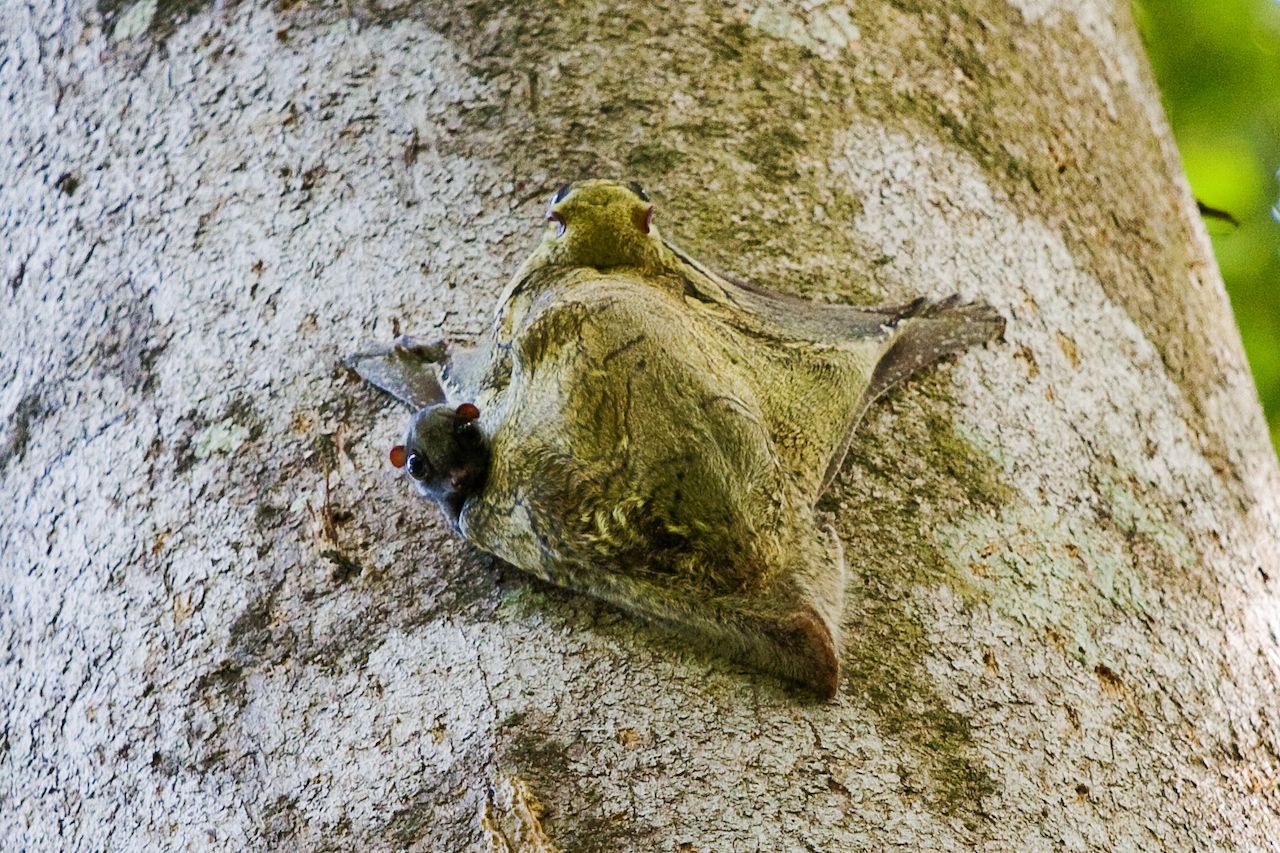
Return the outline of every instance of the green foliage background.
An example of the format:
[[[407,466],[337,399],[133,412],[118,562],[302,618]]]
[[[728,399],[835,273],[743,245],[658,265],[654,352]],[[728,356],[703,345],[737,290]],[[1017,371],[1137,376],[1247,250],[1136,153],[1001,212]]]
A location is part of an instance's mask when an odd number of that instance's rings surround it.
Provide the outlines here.
[[[1201,203],[1230,213],[1240,225],[1213,218],[1205,220],[1233,306],[1276,447],[1280,447],[1280,191],[1276,178],[1280,163],[1280,0],[1135,0],[1134,11],[1150,57],[1193,191]]]

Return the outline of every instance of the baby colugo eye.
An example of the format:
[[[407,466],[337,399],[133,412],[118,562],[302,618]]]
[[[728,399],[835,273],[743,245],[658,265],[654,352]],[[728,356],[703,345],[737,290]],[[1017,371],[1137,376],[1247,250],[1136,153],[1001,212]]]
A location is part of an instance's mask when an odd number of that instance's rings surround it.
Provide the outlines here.
[[[549,211],[546,216],[546,219],[551,222],[555,222],[557,226],[557,236],[562,236],[565,232],[567,223],[563,215],[555,211]]]
[[[416,453],[410,453],[407,458],[406,467],[411,477],[417,480],[423,480],[430,474],[430,466],[426,459],[422,454]]]

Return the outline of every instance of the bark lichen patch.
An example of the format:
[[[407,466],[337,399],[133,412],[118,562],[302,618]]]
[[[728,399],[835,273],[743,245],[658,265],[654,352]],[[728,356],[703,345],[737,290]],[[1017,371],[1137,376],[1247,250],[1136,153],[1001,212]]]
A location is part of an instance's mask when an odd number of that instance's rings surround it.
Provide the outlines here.
[[[105,28],[114,41],[125,41],[145,37],[162,44],[185,22],[194,15],[206,9],[220,7],[224,4],[210,0],[97,0],[97,10],[104,20]]]
[[[381,834],[383,839],[392,843],[398,849],[406,849],[430,836],[434,836],[438,830],[435,818],[438,810],[438,805],[435,801],[435,790],[423,790],[408,803],[397,809],[384,826]]]
[[[507,741],[500,754],[503,760],[510,763],[516,773],[527,776],[557,780],[573,779],[570,746],[557,737],[549,725],[550,721],[536,714],[523,712],[506,733]],[[511,715],[506,720],[513,721]]]
[[[922,126],[974,159],[1020,214],[1040,220],[1059,234],[1075,257],[1154,342],[1170,376],[1181,386],[1187,415],[1203,451],[1224,473],[1236,469],[1225,446],[1233,425],[1223,422],[1212,399],[1227,377],[1220,350],[1238,347],[1238,336],[1222,310],[1226,296],[1199,250],[1198,232],[1178,169],[1155,134],[1126,132],[1124,128],[1149,126],[1149,91],[1134,91],[1133,82],[1100,54],[1097,43],[1072,20],[1057,20],[1048,38],[1004,0],[921,3],[902,0],[894,13],[869,14],[861,22],[868,42],[901,52],[909,65],[930,70],[909,85],[879,91],[868,114],[915,135]],[[1073,69],[1030,86],[1015,70],[1031,53],[1038,64]],[[1133,169],[1135,161],[1151,165],[1150,169]],[[1097,97],[1100,86],[1109,98]]]
[[[135,38],[143,34],[150,26],[155,14],[157,6],[157,0],[134,0],[136,1],[122,7],[118,16],[115,17],[114,25],[111,29],[113,41],[123,41]]]
[[[229,418],[207,426],[194,436],[192,451],[196,460],[203,460],[218,454],[235,454],[249,439],[249,429]]]
[[[1077,518],[1079,503],[1100,492],[1117,526],[1170,551],[1191,574],[1199,571],[1200,562],[1187,546],[1183,494],[1190,489],[1211,489],[1210,471],[1179,409],[1179,394],[1156,347],[1139,326],[1076,261],[1068,246],[1055,232],[1036,220],[1022,218],[973,159],[936,149],[910,136],[874,128],[851,131],[847,158],[863,165],[856,184],[875,188],[887,174],[908,174],[868,205],[866,215],[882,222],[884,234],[868,248],[891,258],[881,274],[914,278],[931,288],[950,287],[956,281],[1006,309],[1010,318],[1006,348],[987,348],[991,358],[1035,365],[1032,371],[1019,364],[1004,374],[1007,389],[972,384],[961,411],[964,430],[1007,467],[1012,452],[1042,459],[1041,475],[1017,481],[1017,502],[1054,505],[1069,518]],[[1157,462],[1161,456],[1183,458],[1187,469],[1177,480],[1159,472]],[[1098,383],[1128,391],[1123,402],[1099,402]],[[918,250],[919,241],[936,238],[927,254]],[[1087,514],[1091,526],[1107,520],[1100,515]],[[1014,407],[997,402],[1004,398],[1020,400]]]
[[[236,753],[242,713],[255,696],[250,689],[250,677],[291,657],[297,644],[296,635],[289,627],[276,624],[276,614],[282,585],[277,584],[264,594],[254,599],[230,624],[223,657],[219,663],[203,672],[190,687],[185,725],[193,753],[191,763],[203,772],[209,772],[225,767]]]
[[[185,471],[192,464],[220,455],[235,456],[244,445],[257,441],[262,436],[265,429],[265,422],[246,395],[237,393],[213,420],[209,421],[194,411],[186,415],[184,428],[175,447],[177,462],[176,471]]]
[[[891,258],[882,273],[914,278],[927,288],[960,286],[1007,308],[1007,345],[968,355],[952,370],[957,388],[956,427],[993,456],[1013,492],[997,514],[955,512],[931,529],[930,540],[957,572],[966,573],[979,594],[947,596],[948,586],[923,590],[922,619],[937,660],[930,672],[974,672],[975,686],[999,681],[1005,696],[1031,696],[1046,706],[1085,709],[1080,727],[1051,735],[1056,749],[1072,749],[1081,738],[1113,737],[1117,743],[1165,744],[1158,761],[1117,768],[1113,759],[1092,762],[1092,773],[1115,786],[1163,787],[1163,768],[1182,764],[1187,745],[1169,749],[1169,732],[1185,730],[1189,707],[1214,707],[1195,684],[1182,684],[1171,703],[1161,679],[1143,678],[1143,669],[1182,659],[1184,639],[1216,621],[1215,575],[1224,565],[1212,542],[1231,534],[1229,488],[1199,446],[1166,363],[1143,327],[1118,305],[1054,230],[1017,212],[978,162],[914,136],[873,128],[851,131],[849,154],[857,186],[879,190],[867,204],[865,216],[885,226],[870,250]],[[987,621],[1027,638],[1015,666],[990,674],[966,639],[975,624]],[[971,688],[953,682],[947,704],[978,727],[984,715],[962,698]],[[998,736],[1040,746],[1043,733],[1036,724],[1004,729]],[[1010,770],[984,748],[992,774],[1007,786]],[[1048,670],[1062,673],[1047,697],[1036,673]],[[1213,684],[1231,678],[1220,658],[1209,664]],[[1170,618],[1169,601],[1182,600],[1183,616]],[[977,729],[984,743],[992,736],[989,722]],[[1144,648],[1142,664],[1129,655],[1134,647]],[[973,370],[985,361],[988,374]]]
[[[262,437],[266,426],[264,418],[258,411],[250,397],[244,393],[235,393],[222,412],[219,420],[233,422],[245,431],[245,440],[252,443]]]
[[[756,7],[749,19],[750,24],[764,33],[787,40],[830,61],[838,59],[842,50],[860,38],[860,33],[847,8],[834,5],[806,9],[796,14],[782,4],[767,0]]]
[[[919,796],[932,812],[962,820],[970,831],[978,831],[999,788],[986,766],[967,717],[949,708],[923,664],[930,649],[922,619],[902,597],[896,601],[891,597],[902,594],[886,587],[875,589],[868,585],[866,595],[852,602],[858,611],[847,634],[844,657],[847,683],[846,692],[866,703],[876,717],[878,727],[903,753],[901,784],[903,794]]]
[[[934,532],[934,541],[953,565],[970,567],[974,585],[985,590],[985,597],[1000,614],[1041,634],[1048,628],[1066,639],[1065,651],[1081,663],[1092,666],[1100,657],[1097,639],[1101,627],[1108,621],[1142,615],[1152,594],[1145,580],[1136,572],[1123,538],[1108,532],[1088,513],[1063,516],[1052,510],[1009,505],[997,516],[971,515],[956,523],[939,525]]]
[[[269,845],[286,846],[291,842],[295,842],[301,830],[305,827],[306,817],[295,796],[280,794],[262,812],[264,839]]]
[[[555,731],[554,720],[543,713],[521,713],[515,726],[507,729],[498,752],[498,764],[508,769],[499,774],[497,785],[504,779],[518,780],[531,798],[533,790],[538,792],[536,809],[523,817],[536,817],[537,834],[532,837],[554,842],[559,848],[587,853],[607,853],[628,842],[634,844],[650,834],[643,827],[633,826],[624,813],[605,813],[606,798],[598,787],[579,771],[584,752]],[[490,794],[499,800],[487,804],[485,813],[494,819],[485,828],[487,833],[497,829],[515,832],[531,830],[532,825],[519,814],[520,800],[513,801],[499,787]]]
[[[764,177],[779,183],[790,183],[798,178],[796,155],[805,149],[807,140],[802,134],[803,128],[784,124],[776,124],[761,129],[746,140],[742,148],[742,154],[753,163]]]
[[[191,699],[211,708],[218,708],[223,701],[229,701],[234,709],[241,708],[248,699],[244,683],[244,669],[230,660],[224,660],[215,667],[204,673],[194,682]]]
[[[896,390],[873,408],[837,484],[835,514],[853,579],[850,585],[844,640],[845,691],[870,707],[883,731],[904,753],[903,788],[920,794],[930,810],[961,819],[975,832],[987,813],[983,801],[998,793],[998,787],[984,765],[968,720],[950,708],[925,666],[931,650],[924,611],[917,599],[918,590],[946,586],[962,599],[976,603],[987,597],[984,588],[940,549],[931,531],[945,519],[958,515],[986,518],[997,516],[1012,495],[991,458],[960,435],[940,409],[938,400],[946,398],[944,378],[930,376]]]
[[[942,407],[957,404],[944,377],[936,374],[911,380],[874,405],[853,444],[832,496],[819,505],[826,508],[838,501],[836,513],[847,553],[858,555],[850,561],[867,565],[890,564],[903,585],[948,583],[967,599],[981,600],[983,596],[937,547],[927,532],[950,517],[971,515],[994,516],[1015,495],[995,461],[958,430]],[[877,560],[865,560],[857,549],[868,546],[877,549]]]
[[[848,123],[846,105],[856,89],[848,74],[835,64],[814,69],[808,48],[761,32],[733,9],[672,4],[584,9],[572,16],[553,3],[516,7],[495,3],[440,4],[413,2],[389,8],[357,3],[353,12],[362,20],[387,26],[411,19],[444,34],[459,51],[461,61],[486,84],[476,97],[457,105],[443,121],[447,134],[426,127],[440,152],[479,158],[499,145],[515,158],[506,165],[528,193],[530,217],[562,180],[614,175],[635,178],[653,192],[666,233],[728,273],[757,278],[783,290],[858,299],[874,298],[868,270],[847,267],[855,245],[843,225],[856,215],[858,200],[802,165],[828,149],[834,132]],[[676,53],[634,41],[635,33],[653,31],[660,19],[686,30],[689,38]],[[705,78],[707,91],[733,95],[735,103],[702,103],[669,83],[687,73]],[[793,221],[816,216],[832,225],[829,234],[790,226]],[[630,60],[622,65],[607,60],[610,51],[625,44]]]
[[[130,286],[125,288],[105,310],[101,322],[92,324],[99,329],[87,354],[95,374],[116,376],[131,393],[151,394],[156,386],[155,365],[169,342],[160,337],[160,331],[149,303]]]
[[[271,617],[275,594],[271,593],[256,600],[231,623],[226,656],[221,662],[201,675],[192,686],[192,705],[202,704],[216,712],[227,709],[222,702],[229,702],[233,715],[249,700],[245,680],[251,671],[260,666],[275,651],[278,658],[281,653],[272,630]]]
[[[39,389],[35,389],[22,396],[12,412],[4,422],[3,432],[0,432],[0,473],[4,472],[13,461],[21,461],[32,438],[32,432],[38,425],[40,420],[48,414],[45,401]]]
[[[1134,474],[1111,469],[1104,469],[1095,476],[1099,494],[1104,498],[1109,519],[1126,538],[1147,540],[1168,556],[1166,571],[1180,575],[1201,561],[1204,557],[1192,545],[1186,531],[1170,518],[1164,507],[1165,499],[1149,487],[1143,488]]]
[[[265,659],[279,659],[284,653],[283,645],[274,630],[273,616],[279,587],[254,601],[230,624],[228,645],[230,658],[240,667],[251,667],[259,664]]]
[[[359,561],[335,548],[331,548],[321,552],[321,556],[333,564],[333,569],[330,576],[334,583],[342,584],[362,574],[363,568]]]

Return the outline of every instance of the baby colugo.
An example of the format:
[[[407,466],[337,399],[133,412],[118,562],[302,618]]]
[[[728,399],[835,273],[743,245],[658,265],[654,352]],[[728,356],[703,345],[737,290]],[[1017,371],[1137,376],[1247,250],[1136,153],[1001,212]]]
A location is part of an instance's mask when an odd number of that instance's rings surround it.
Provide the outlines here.
[[[551,198],[544,237],[504,290],[491,326],[476,346],[467,348],[405,339],[349,357],[347,365],[418,411],[391,461],[406,470],[422,493],[438,501],[457,530],[478,547],[546,580],[592,595],[686,633],[712,647],[832,697],[839,685],[840,621],[847,573],[839,539],[815,514],[814,504],[838,472],[862,413],[886,389],[939,358],[1000,336],[1005,322],[989,306],[950,298],[883,308],[817,304],[728,281],[663,239],[654,220],[654,206],[638,185],[594,179],[564,186]]]

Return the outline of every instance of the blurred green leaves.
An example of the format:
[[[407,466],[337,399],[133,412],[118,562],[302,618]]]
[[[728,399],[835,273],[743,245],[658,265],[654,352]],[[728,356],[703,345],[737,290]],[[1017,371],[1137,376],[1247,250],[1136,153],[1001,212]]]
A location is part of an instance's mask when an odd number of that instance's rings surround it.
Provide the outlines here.
[[[1280,183],[1276,180],[1280,162],[1280,0],[1135,0],[1134,12],[1155,72],[1192,189],[1200,202],[1231,214],[1240,225],[1213,218],[1205,219],[1271,428],[1273,443],[1280,448],[1280,209]]]

